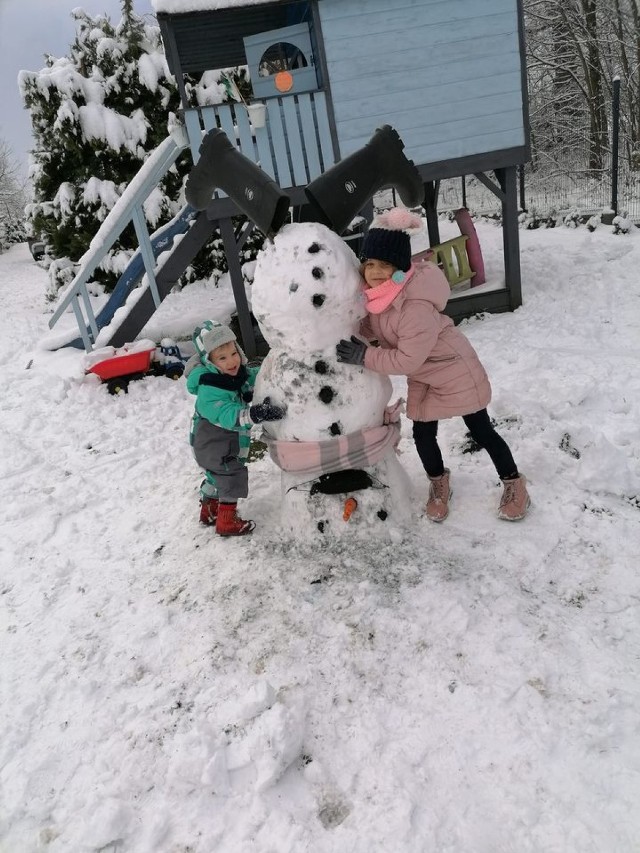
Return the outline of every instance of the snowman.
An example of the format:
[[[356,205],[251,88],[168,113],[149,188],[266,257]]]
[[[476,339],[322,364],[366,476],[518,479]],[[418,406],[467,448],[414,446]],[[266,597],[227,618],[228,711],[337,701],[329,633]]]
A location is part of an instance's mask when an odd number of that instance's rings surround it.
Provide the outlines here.
[[[402,400],[391,406],[392,384],[388,377],[336,361],[336,342],[356,334],[365,312],[358,258],[339,236],[374,194],[385,187],[394,187],[408,208],[421,204],[425,190],[417,168],[403,153],[404,146],[396,131],[388,125],[379,128],[364,147],[338,162],[304,189],[316,222],[287,223],[290,199],[272,179],[239,152],[220,129],[208,132],[201,145],[199,159],[189,176],[186,187],[187,201],[198,209],[205,209],[215,188],[223,189],[268,238],[257,259],[251,291],[251,308],[270,350],[262,365],[255,386],[255,399],[268,399],[287,410],[284,419],[264,425],[263,436],[271,456],[282,473],[282,527],[295,538],[311,535],[327,539],[358,535],[369,540],[373,535],[396,540],[411,515],[410,482],[397,457]]]
[[[287,409],[284,419],[264,425],[263,437],[273,460],[282,472],[282,524],[291,536],[311,532],[326,538],[379,535],[393,538],[411,516],[409,480],[397,457],[400,403],[391,408],[392,384],[389,377],[337,361],[336,342],[355,334],[365,313],[358,259],[339,235],[320,223],[286,224],[258,255],[251,292],[252,310],[270,350],[262,364],[255,386],[255,399],[270,398],[273,403]]]

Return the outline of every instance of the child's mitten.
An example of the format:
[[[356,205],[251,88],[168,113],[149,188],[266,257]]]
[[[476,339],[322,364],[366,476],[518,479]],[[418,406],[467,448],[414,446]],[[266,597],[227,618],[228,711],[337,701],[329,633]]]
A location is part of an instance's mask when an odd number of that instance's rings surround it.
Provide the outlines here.
[[[252,422],[256,424],[266,421],[276,421],[282,419],[285,415],[285,409],[279,406],[272,405],[269,397],[267,396],[262,403],[256,404],[249,407],[249,416]]]

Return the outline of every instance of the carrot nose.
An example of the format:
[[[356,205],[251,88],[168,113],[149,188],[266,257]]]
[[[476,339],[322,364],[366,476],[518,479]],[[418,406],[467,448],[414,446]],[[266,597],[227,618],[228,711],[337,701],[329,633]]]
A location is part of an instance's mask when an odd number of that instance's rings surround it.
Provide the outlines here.
[[[343,516],[343,521],[348,522],[351,516],[358,506],[356,498],[350,497],[345,502]]]

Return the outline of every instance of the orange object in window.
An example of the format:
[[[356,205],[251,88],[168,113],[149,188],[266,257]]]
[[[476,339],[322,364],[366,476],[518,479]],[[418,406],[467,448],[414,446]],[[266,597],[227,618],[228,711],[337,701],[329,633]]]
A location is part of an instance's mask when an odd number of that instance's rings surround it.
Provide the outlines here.
[[[286,71],[279,71],[274,78],[274,83],[277,90],[281,92],[287,92],[291,90],[293,86],[293,78],[290,72]]]
[[[343,515],[343,519],[345,522],[349,520],[351,516],[358,506],[356,498],[350,497],[345,502]]]

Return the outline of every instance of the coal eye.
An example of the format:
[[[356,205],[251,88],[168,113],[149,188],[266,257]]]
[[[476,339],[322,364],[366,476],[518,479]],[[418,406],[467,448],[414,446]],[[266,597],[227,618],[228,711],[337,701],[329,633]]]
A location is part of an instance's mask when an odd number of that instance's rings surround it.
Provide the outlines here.
[[[321,245],[316,242],[313,242],[308,248],[308,252],[312,254],[318,253],[321,249]]]
[[[322,268],[318,267],[314,267],[312,270],[312,276],[316,279],[322,279],[324,276],[324,272]]]
[[[324,294],[315,294],[312,299],[312,302],[315,307],[321,307],[325,301],[326,297]]]
[[[320,399],[323,403],[328,404],[334,399],[335,393],[333,389],[329,386],[324,386],[320,391],[318,395]]]

